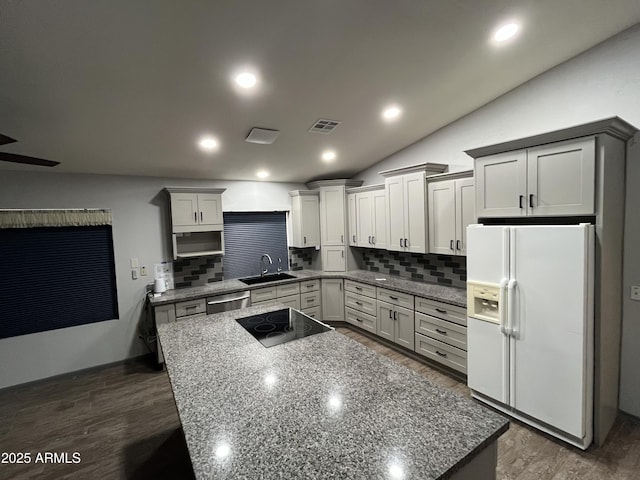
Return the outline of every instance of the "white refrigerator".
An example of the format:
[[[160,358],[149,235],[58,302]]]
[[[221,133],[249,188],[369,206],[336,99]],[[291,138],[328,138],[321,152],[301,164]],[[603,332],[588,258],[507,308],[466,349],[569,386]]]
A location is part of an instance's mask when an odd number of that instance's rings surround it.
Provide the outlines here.
[[[594,226],[586,224],[579,225],[469,226],[467,230],[468,361],[468,384],[475,398],[535,427],[582,449],[586,449],[593,440],[593,304]]]

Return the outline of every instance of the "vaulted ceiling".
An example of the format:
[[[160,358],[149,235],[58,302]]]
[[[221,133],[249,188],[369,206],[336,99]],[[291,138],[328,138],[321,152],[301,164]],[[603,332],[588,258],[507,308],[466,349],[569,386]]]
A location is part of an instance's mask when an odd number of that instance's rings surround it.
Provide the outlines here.
[[[0,5],[0,132],[19,141],[0,147],[0,151],[29,155],[61,162],[52,171],[216,179],[254,180],[259,169],[269,172],[268,181],[296,181],[351,176],[538,75],[640,21],[640,3],[636,0],[327,0],[320,2],[297,0],[181,0],[1,0]],[[253,126],[281,131],[272,145],[246,143],[245,138]],[[520,23],[519,35],[499,45],[490,39],[497,27],[512,20]],[[330,135],[308,132],[318,118],[341,122]],[[235,74],[249,70],[258,78],[255,88],[243,89],[234,83]],[[202,135],[215,136],[219,145],[211,152],[202,151],[197,144]],[[398,105],[402,112],[393,122],[381,119],[381,111],[388,105]],[[0,162],[0,169],[43,170],[47,168]],[[324,150],[334,150],[336,158],[330,162],[320,159]]]

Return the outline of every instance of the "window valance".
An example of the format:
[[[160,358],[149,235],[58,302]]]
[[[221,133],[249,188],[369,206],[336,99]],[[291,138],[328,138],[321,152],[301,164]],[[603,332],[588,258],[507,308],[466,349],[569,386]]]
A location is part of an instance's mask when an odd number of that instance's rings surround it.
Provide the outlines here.
[[[111,210],[105,209],[45,209],[33,210],[5,209],[0,211],[0,228],[25,228],[48,227],[98,226],[103,225],[111,225],[112,221]]]

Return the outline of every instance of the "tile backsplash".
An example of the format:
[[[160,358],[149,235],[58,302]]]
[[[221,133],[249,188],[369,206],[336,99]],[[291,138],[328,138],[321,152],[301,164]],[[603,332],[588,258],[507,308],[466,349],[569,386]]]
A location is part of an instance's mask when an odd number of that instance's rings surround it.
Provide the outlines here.
[[[363,269],[398,276],[412,280],[436,283],[462,288],[466,288],[466,257],[429,254],[421,254],[373,249],[360,248]]]
[[[293,271],[312,268],[313,261],[317,257],[318,253],[314,248],[293,248],[289,247],[289,269]]]
[[[205,256],[179,260],[173,262],[173,273],[175,288],[182,288],[196,286],[203,286],[209,283],[215,282],[223,280],[223,258],[220,256]]]

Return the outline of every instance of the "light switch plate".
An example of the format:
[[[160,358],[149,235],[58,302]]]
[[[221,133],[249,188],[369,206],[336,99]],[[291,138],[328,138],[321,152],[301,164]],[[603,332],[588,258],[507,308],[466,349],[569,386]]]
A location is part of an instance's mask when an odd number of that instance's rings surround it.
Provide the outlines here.
[[[132,269],[134,268],[138,268],[139,265],[138,258],[131,258],[130,261],[130,265]]]
[[[631,299],[633,300],[640,301],[640,286],[631,286]]]

